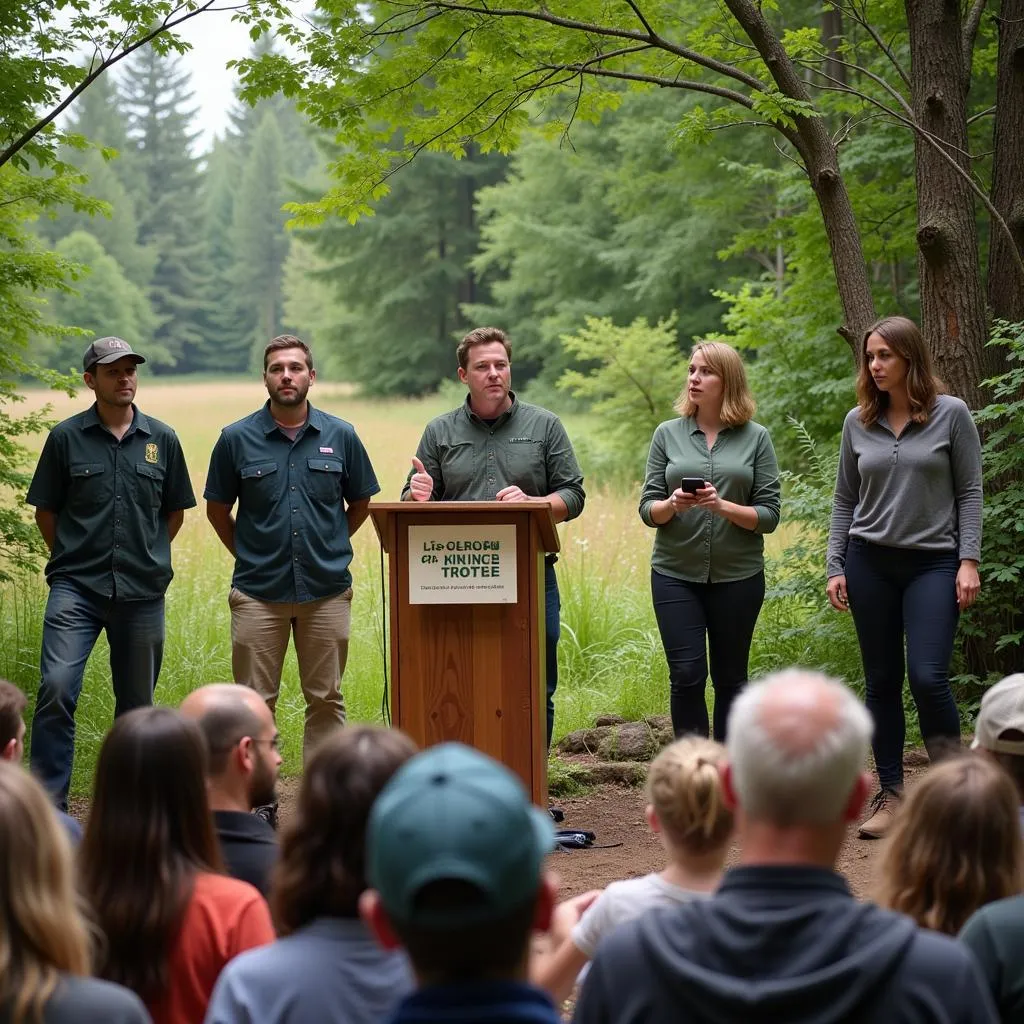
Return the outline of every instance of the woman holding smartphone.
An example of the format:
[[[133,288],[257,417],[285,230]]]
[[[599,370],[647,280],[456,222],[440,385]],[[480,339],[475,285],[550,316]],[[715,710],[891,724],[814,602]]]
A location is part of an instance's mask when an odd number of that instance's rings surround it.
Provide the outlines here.
[[[888,830],[903,793],[903,749],[905,737],[903,690],[905,674],[917,709],[922,738],[932,761],[960,743],[960,720],[948,677],[959,612],[970,606],[978,594],[982,523],[982,462],[979,435],[965,402],[942,392],[921,333],[913,321],[897,316],[881,319],[865,333],[857,385],[858,404],[845,418],[827,550],[828,597],[834,609],[852,612],[863,662],[867,706],[875,722],[872,746],[880,784],[869,819],[860,826],[861,838],[881,838]]]
[[[775,531],[780,519],[780,488],[778,464],[768,430],[752,420],[756,407],[739,353],[722,342],[700,342],[692,351],[686,385],[675,404],[679,417],[659,424],[652,439],[639,507],[640,519],[657,530],[653,548],[651,580],[654,608],[669,669],[671,714],[675,735],[708,735],[709,723],[705,694],[710,649],[710,671],[714,692],[713,737],[724,741],[729,708],[747,679],[750,644],[765,594],[763,535]]]

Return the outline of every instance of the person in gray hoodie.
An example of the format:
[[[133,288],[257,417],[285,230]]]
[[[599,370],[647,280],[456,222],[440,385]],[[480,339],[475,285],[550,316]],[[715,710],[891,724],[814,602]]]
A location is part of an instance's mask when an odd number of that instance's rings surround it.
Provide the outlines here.
[[[856,821],[872,784],[863,769],[872,729],[870,716],[849,688],[814,672],[790,669],[750,686],[737,698],[730,715],[723,781],[727,799],[734,807],[742,856],[711,899],[650,913],[617,929],[599,947],[574,1012],[577,1024],[876,1024],[996,1024],[998,1018],[973,956],[951,938],[918,928],[908,917],[857,901],[833,866],[850,823]]]

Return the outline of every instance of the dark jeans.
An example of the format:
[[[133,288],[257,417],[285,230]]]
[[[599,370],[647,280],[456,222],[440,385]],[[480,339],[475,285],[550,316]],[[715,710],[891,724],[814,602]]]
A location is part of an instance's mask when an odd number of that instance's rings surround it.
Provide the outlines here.
[[[671,718],[676,736],[693,733],[707,737],[709,724],[705,696],[709,648],[711,678],[715,693],[713,731],[714,739],[724,740],[728,715],[733,700],[747,680],[749,653],[755,626],[764,599],[765,579],[763,571],[744,580],[714,583],[694,583],[669,577],[652,570],[652,592],[654,608],[669,669]]]
[[[32,728],[31,768],[62,809],[66,809],[74,754],[75,714],[82,687],[86,663],[102,629],[106,630],[110,651],[110,667],[115,700],[115,717],[140,706],[151,705],[162,658],[164,639],[164,598],[135,601],[119,601],[102,598],[78,587],[64,578],[52,581],[44,616],[40,668],[41,677]]]
[[[960,721],[948,678],[958,617],[955,582],[960,560],[955,552],[933,552],[886,547],[851,538],[846,557],[847,592],[862,656],[866,685],[866,704],[874,719],[873,751],[881,786],[891,788],[902,785],[905,724],[902,694],[905,673],[918,711],[921,733],[930,754],[960,742]]]
[[[558,673],[557,647],[560,634],[560,598],[554,564],[546,561],[545,568],[545,644],[547,745],[550,749],[554,720],[554,694],[557,687]]]

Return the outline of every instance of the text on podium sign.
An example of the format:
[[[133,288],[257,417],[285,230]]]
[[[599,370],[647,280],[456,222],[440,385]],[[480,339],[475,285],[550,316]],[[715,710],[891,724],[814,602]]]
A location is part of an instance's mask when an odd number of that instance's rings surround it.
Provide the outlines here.
[[[409,600],[410,604],[491,603],[515,603],[517,599],[516,531],[515,525],[475,526],[409,526]]]

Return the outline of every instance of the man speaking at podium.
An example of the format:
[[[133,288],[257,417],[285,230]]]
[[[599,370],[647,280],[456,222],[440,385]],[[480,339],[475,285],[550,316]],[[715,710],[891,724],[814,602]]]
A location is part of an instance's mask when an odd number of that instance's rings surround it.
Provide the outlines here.
[[[571,520],[581,514],[585,499],[582,475],[570,441],[559,418],[548,410],[521,402],[511,390],[511,344],[502,329],[480,326],[466,335],[457,347],[458,377],[469,389],[465,404],[428,422],[419,444],[402,495],[402,501],[549,501],[555,522]],[[554,566],[556,555],[548,554],[545,561],[545,619],[547,703],[547,742],[550,747],[554,717],[553,695],[557,686],[557,646],[559,635],[560,600]]]

